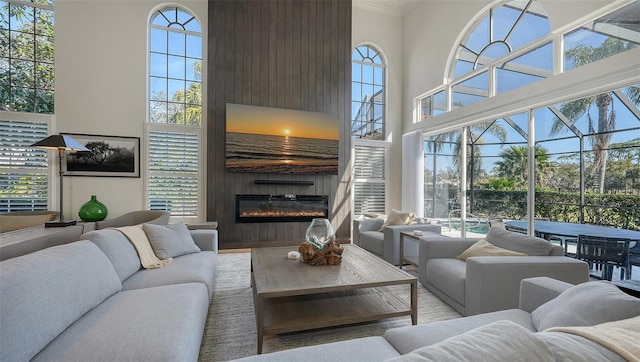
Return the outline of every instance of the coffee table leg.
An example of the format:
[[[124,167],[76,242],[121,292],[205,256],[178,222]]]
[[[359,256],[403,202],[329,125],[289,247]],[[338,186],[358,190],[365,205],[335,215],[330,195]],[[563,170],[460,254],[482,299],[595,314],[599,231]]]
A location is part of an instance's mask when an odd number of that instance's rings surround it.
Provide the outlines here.
[[[417,318],[417,281],[415,280],[410,284],[411,288],[411,315],[412,325],[416,325],[418,321]]]
[[[257,353],[260,354],[262,353],[263,341],[264,334],[263,327],[263,311],[264,307],[262,297],[258,297],[257,304],[256,312],[257,332]]]
[[[405,235],[402,233],[400,234],[399,245],[399,269],[402,269],[404,261],[404,239]]]

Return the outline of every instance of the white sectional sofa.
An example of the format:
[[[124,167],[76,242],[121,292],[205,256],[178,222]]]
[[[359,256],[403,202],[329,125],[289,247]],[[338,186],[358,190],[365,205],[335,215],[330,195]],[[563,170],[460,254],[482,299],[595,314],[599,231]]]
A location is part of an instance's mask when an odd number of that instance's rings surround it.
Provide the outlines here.
[[[192,241],[201,251],[174,257],[171,263],[158,269],[143,269],[135,249],[121,232],[114,230],[99,230],[84,234],[80,241],[52,247],[0,262],[0,361],[197,361],[208,309],[213,292],[217,263],[217,230],[191,230]]]
[[[523,279],[520,290],[520,308],[480,314],[467,317],[392,329],[387,331],[384,336],[370,337],[287,350],[242,358],[237,361],[295,361],[312,360],[316,362],[329,361],[361,361],[365,362],[382,361],[475,361],[601,361],[620,362],[633,359],[640,355],[640,346],[636,343],[640,338],[640,299],[626,294],[609,282],[601,281],[584,283],[577,286],[546,277]]]

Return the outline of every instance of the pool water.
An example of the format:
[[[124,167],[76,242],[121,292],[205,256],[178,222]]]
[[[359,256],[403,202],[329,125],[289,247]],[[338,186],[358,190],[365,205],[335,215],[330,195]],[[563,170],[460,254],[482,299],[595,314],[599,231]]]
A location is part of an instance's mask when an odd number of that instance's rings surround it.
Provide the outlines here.
[[[485,221],[481,221],[476,225],[476,221],[466,222],[469,223],[473,223],[473,227],[468,227],[467,230],[468,231],[480,234],[487,234],[490,228],[489,224]],[[445,220],[436,222],[443,227],[447,227],[452,230],[459,230],[461,223],[458,221],[452,221],[450,226],[450,222]]]

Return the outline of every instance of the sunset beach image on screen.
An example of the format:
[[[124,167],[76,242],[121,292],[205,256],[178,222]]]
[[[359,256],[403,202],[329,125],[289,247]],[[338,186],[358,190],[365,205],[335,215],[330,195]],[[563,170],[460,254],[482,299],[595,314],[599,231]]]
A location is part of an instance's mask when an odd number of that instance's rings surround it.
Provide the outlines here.
[[[299,174],[338,174],[339,119],[336,115],[321,113],[234,104],[228,103],[226,107],[226,170],[235,172],[276,173]]]

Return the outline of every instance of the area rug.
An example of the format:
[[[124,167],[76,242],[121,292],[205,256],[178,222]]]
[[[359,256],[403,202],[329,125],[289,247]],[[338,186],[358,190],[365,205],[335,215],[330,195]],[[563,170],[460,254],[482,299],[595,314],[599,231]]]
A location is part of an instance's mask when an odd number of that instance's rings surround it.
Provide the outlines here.
[[[257,354],[257,335],[250,279],[250,253],[220,253],[216,279],[216,285],[206,324],[200,352],[200,361],[225,361]],[[406,316],[361,324],[308,331],[265,336],[263,344],[263,353],[271,352],[305,346],[340,341],[369,336],[382,336],[387,329],[411,325],[410,317]],[[419,284],[418,291],[418,324],[461,317],[461,315]],[[409,288],[404,287],[397,290],[398,294],[408,298]]]

